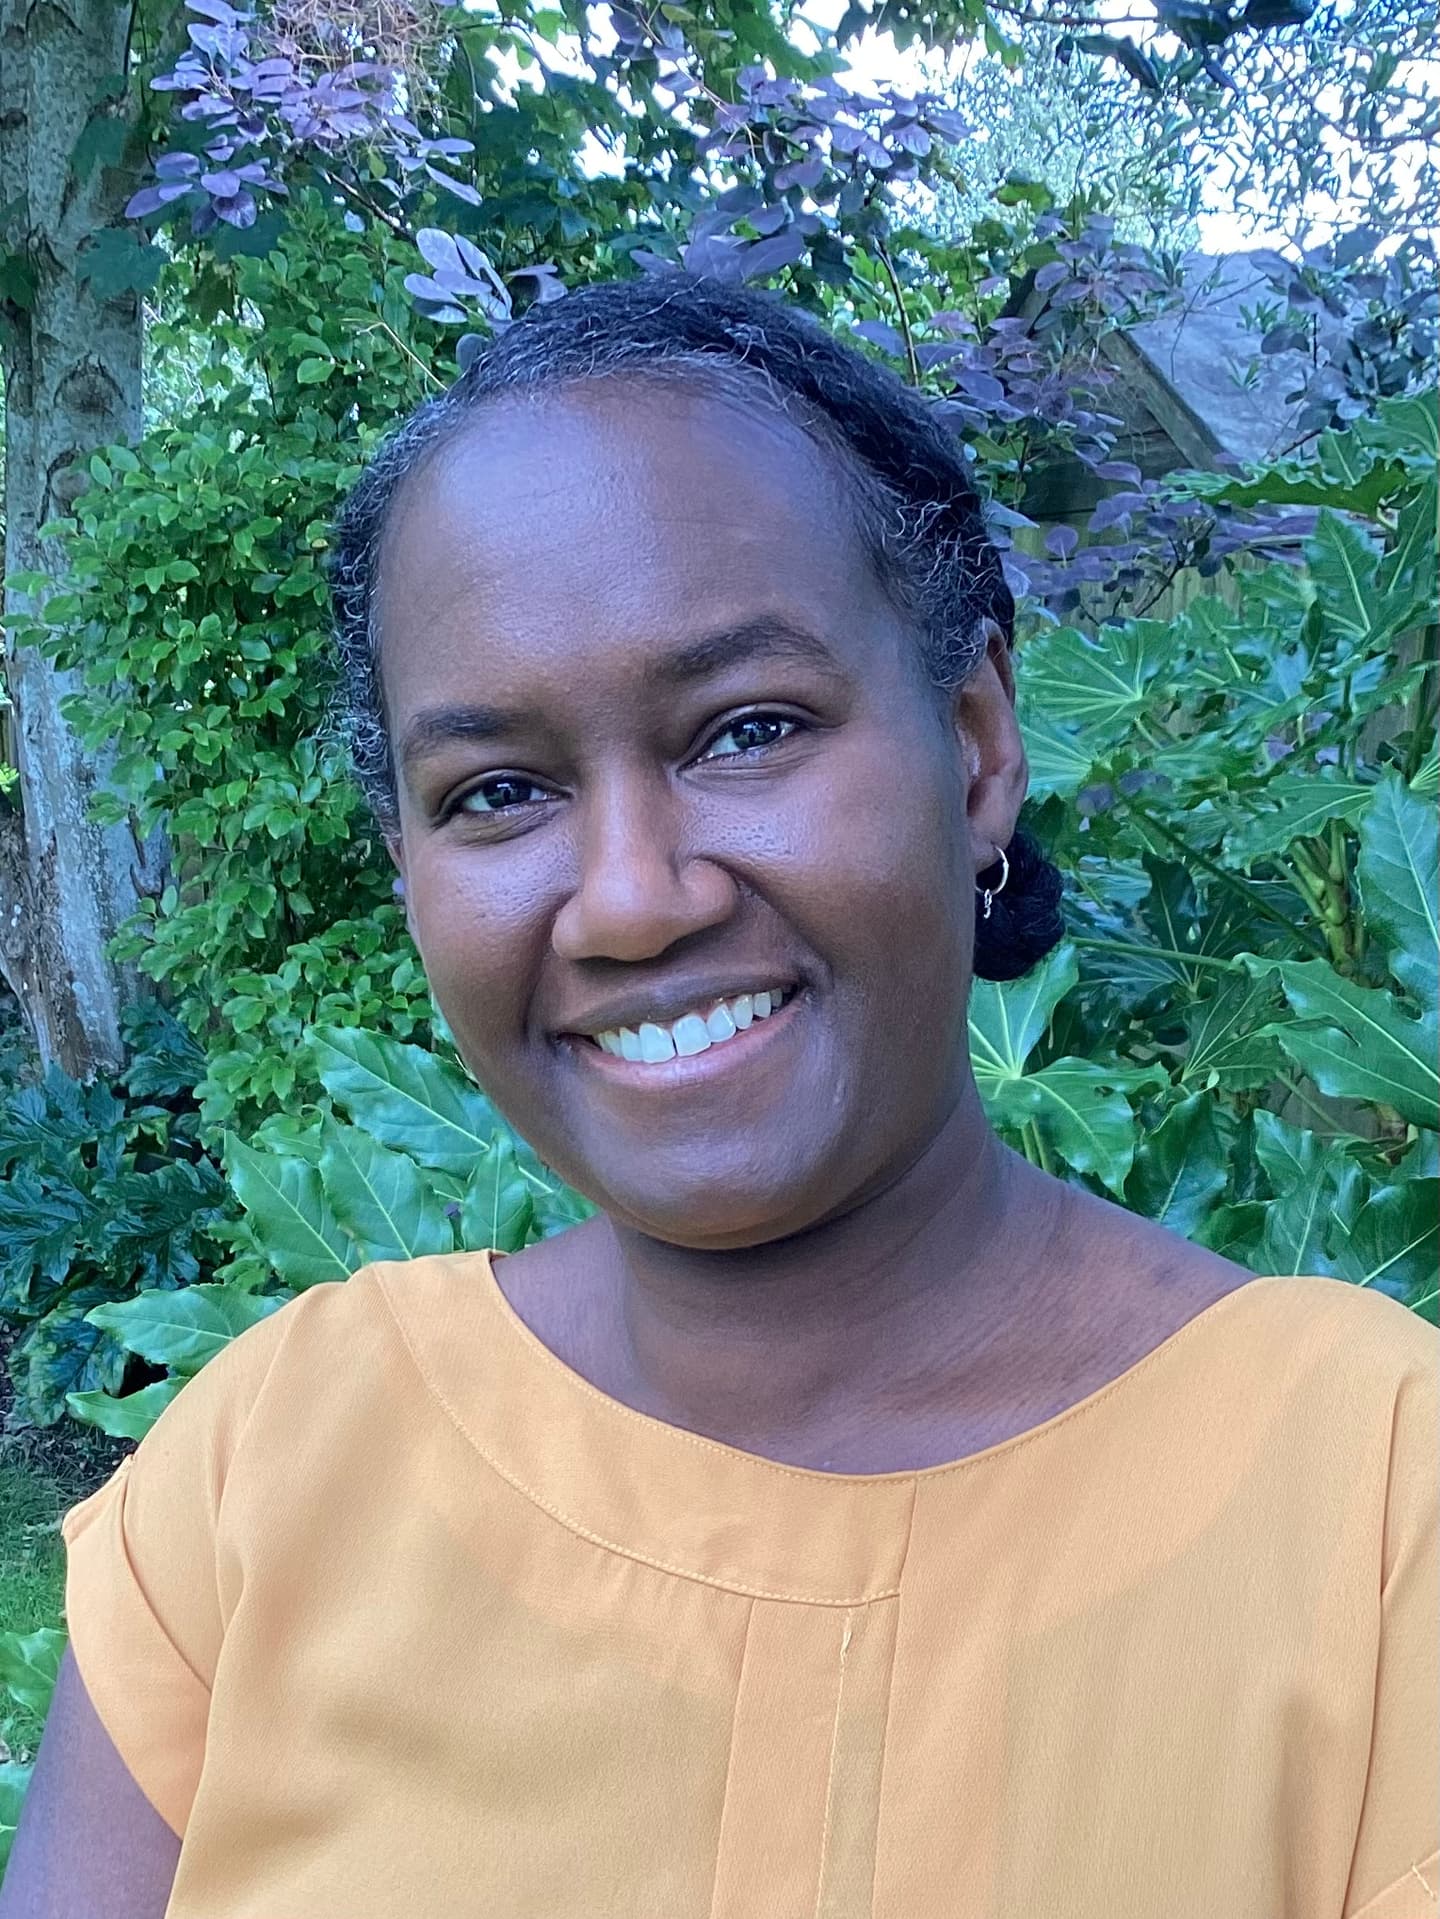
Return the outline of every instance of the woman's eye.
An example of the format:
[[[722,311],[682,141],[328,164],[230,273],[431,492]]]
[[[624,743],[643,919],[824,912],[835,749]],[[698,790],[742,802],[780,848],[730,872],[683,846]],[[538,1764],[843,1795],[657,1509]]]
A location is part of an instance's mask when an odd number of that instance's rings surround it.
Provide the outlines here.
[[[483,781],[459,800],[453,810],[457,813],[493,813],[546,801],[553,797],[548,789],[523,775],[497,774]]]
[[[700,757],[710,759],[754,752],[775,745],[798,729],[796,721],[777,715],[754,715],[735,721],[715,738]]]

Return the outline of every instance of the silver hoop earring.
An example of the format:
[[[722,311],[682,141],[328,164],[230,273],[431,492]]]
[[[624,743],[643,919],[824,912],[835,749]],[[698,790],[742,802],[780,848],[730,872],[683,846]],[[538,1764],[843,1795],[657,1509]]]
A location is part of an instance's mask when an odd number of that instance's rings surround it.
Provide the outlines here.
[[[1005,851],[1001,848],[997,853],[998,860],[1002,867],[1002,874],[998,885],[993,888],[988,887],[982,888],[982,910],[981,917],[986,920],[990,918],[993,901],[1005,888],[1008,881],[1010,868]]]

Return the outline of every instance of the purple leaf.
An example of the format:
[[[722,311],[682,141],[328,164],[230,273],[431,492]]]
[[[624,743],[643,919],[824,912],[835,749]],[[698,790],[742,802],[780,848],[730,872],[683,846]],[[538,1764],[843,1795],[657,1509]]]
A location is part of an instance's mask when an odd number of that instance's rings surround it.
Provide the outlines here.
[[[1078,545],[1078,533],[1075,528],[1062,523],[1052,527],[1045,537],[1045,547],[1047,552],[1058,559],[1068,559]]]
[[[211,203],[218,218],[234,228],[245,229],[254,225],[257,215],[257,206],[253,196],[243,191],[236,195],[216,199]]]
[[[144,187],[131,197],[124,210],[124,218],[143,218],[191,191],[190,185],[184,183]]]
[[[1142,476],[1139,467],[1130,462],[1118,461],[1105,461],[1095,468],[1098,477],[1123,482],[1131,486],[1139,486]]]
[[[1004,401],[1005,392],[1001,382],[992,375],[974,367],[967,367],[958,370],[955,376],[955,384],[968,398],[982,405],[994,405]]]
[[[226,26],[234,26],[241,18],[250,19],[248,14],[243,16],[223,0],[186,0],[189,10],[202,16],[219,25]]]
[[[801,260],[807,250],[804,236],[791,229],[772,237],[757,241],[744,248],[742,254],[742,278],[747,281],[772,274]]]
[[[478,207],[482,204],[481,194],[470,184],[456,179],[433,166],[427,164],[425,170],[429,177],[467,204]]]
[[[767,237],[777,232],[788,224],[789,209],[783,204],[764,206],[749,216],[749,221],[759,237]],[[778,174],[775,182],[779,184]]]
[[[199,172],[200,162],[196,155],[189,152],[166,152],[155,161],[154,172],[160,180],[173,180],[179,178],[191,179]]]
[[[218,200],[229,200],[237,196],[241,189],[241,181],[237,172],[230,170],[221,170],[202,174],[200,184]]]
[[[774,176],[774,185],[777,191],[784,192],[797,187],[803,190],[809,190],[819,185],[825,174],[824,161],[817,157],[811,157],[791,163],[777,170]]]
[[[898,359],[905,358],[905,345],[903,337],[897,329],[882,321],[864,321],[855,325],[853,331],[860,337]]]

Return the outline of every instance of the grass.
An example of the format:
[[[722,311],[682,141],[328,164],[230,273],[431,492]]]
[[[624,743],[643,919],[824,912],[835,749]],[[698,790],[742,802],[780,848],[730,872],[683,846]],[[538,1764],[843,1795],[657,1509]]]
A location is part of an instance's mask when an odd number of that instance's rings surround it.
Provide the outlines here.
[[[59,1530],[59,1516],[72,1499],[42,1467],[0,1454],[0,1632],[27,1632],[60,1625],[64,1577],[64,1549]],[[38,1715],[17,1703],[8,1693],[0,1693],[0,1749],[0,1763],[7,1757],[23,1762],[33,1758],[44,1724]]]

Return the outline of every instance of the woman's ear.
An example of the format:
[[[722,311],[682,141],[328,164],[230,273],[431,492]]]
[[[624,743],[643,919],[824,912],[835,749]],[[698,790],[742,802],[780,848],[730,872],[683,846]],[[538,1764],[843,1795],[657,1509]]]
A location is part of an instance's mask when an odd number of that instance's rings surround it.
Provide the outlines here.
[[[1028,784],[1028,766],[1016,715],[1013,669],[1008,644],[998,624],[986,621],[986,656],[953,696],[952,721],[963,746],[969,778],[967,808],[977,873],[992,865],[1013,836]]]

